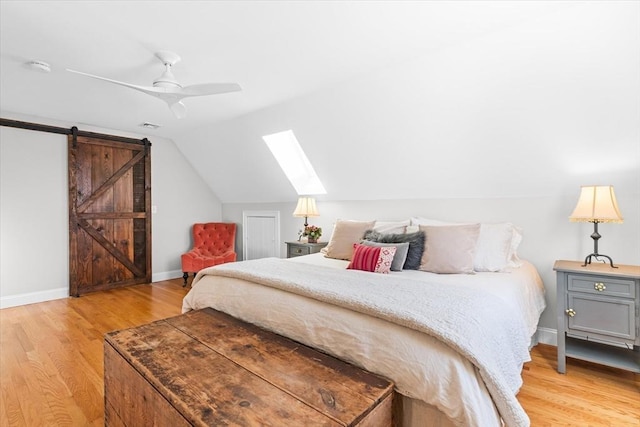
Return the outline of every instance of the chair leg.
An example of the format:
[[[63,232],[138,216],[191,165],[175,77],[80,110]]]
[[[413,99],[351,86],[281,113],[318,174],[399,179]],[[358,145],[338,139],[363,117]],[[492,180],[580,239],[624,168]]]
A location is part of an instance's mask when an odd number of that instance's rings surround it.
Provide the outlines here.
[[[189,274],[187,272],[183,272],[183,281],[184,279],[183,287],[186,287],[187,283],[187,281]]]

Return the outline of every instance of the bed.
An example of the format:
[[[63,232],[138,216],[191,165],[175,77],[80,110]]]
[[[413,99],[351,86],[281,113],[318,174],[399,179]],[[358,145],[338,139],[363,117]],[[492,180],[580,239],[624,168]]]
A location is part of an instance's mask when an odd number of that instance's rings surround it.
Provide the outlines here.
[[[331,258],[320,253],[289,259],[266,258],[221,265],[200,271],[183,302],[183,312],[210,307],[291,338],[394,381],[402,400],[398,406],[401,426],[529,426],[529,419],[517,400],[516,395],[522,383],[521,370],[524,363],[530,360],[529,350],[539,317],[545,307],[544,288],[537,271],[529,262],[521,261],[518,267],[499,272],[477,272],[473,274],[439,274],[416,270],[393,271],[383,274],[347,269],[351,261]]]

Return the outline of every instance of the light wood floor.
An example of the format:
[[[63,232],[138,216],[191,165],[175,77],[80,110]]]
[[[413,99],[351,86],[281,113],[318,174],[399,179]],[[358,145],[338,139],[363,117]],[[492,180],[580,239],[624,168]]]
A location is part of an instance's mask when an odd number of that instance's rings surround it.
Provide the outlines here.
[[[103,336],[106,332],[129,327],[180,314],[182,298],[188,289],[181,288],[182,279],[147,284],[65,299],[0,310],[0,426],[68,426],[103,425]],[[569,359],[566,376],[556,373],[555,347],[539,345],[532,350],[532,362],[526,364],[523,372],[524,384],[518,398],[529,415],[533,426],[640,426],[640,375],[630,373]]]

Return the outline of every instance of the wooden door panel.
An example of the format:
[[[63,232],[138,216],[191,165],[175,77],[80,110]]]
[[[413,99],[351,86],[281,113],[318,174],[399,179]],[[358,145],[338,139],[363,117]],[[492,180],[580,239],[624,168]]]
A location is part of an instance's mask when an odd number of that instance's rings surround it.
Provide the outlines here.
[[[93,283],[93,265],[92,240],[91,236],[81,229],[77,229],[77,233],[75,238],[77,242],[77,253],[75,259],[77,266],[77,283]]]
[[[114,210],[117,212],[133,212],[133,172],[131,168],[127,168],[123,175],[116,180],[113,186],[113,190],[115,195],[114,202]],[[132,159],[133,153],[129,150],[114,150],[113,159],[114,170],[118,171]]]
[[[87,200],[91,195],[92,191],[91,186],[91,168],[87,167],[75,168],[75,179],[77,203],[80,204]],[[91,150],[77,150],[75,153],[77,164],[86,165],[91,159]],[[71,168],[71,164],[69,164],[68,168]],[[73,185],[70,181],[69,186]]]
[[[102,240],[98,240],[93,236],[91,243],[92,247],[92,256],[93,284],[98,285],[114,281],[112,274],[113,270],[113,256],[109,253]],[[92,227],[108,242],[112,241],[113,232],[112,225],[112,221],[104,220],[92,220],[87,223]]]
[[[114,228],[113,239],[117,249],[125,255],[128,260],[134,261],[133,234],[133,219],[122,219],[118,220],[113,220]],[[114,259],[114,268],[116,276],[116,281],[132,279],[135,275],[129,269],[116,259]]]
[[[126,142],[121,139],[113,141],[108,138],[90,137],[79,137],[74,134],[69,137],[70,224],[70,294],[77,296],[86,292],[151,281],[150,220],[150,144],[147,140]]]

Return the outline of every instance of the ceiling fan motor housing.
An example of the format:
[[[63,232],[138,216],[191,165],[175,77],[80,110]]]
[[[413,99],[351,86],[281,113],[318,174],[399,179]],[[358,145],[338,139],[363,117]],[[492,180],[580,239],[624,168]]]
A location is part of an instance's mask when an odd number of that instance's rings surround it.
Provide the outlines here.
[[[171,67],[181,60],[180,56],[173,52],[167,51],[159,51],[154,55],[165,65],[165,69],[164,73],[153,82],[153,87],[176,88],[182,88],[182,85],[180,85],[174,76],[171,71]]]
[[[153,85],[154,87],[173,88],[182,88],[182,87],[175,78],[171,70],[171,64],[165,64],[166,68],[161,76],[154,80]]]

